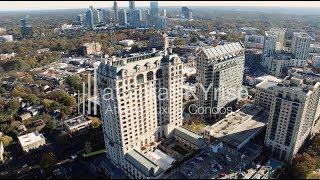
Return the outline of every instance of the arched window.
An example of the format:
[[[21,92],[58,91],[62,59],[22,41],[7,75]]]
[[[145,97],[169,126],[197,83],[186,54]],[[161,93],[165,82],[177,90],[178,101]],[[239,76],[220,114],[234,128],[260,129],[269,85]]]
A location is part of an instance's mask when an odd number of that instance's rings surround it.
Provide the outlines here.
[[[153,80],[153,72],[151,71],[150,70],[147,74],[147,78],[148,82],[149,80]]]
[[[137,83],[139,84],[144,83],[144,78],[143,74],[139,74],[137,77]]]
[[[162,69],[160,69],[156,71],[156,78],[162,78]]]

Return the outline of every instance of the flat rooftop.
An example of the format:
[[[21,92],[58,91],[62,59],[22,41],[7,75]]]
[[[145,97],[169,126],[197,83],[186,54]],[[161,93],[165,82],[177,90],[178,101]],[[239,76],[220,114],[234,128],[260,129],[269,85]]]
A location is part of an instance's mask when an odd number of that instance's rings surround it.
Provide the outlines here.
[[[205,128],[209,131],[211,136],[228,144],[232,146],[237,148],[250,139],[255,135],[266,125],[267,121],[266,115],[261,107],[252,104],[248,104],[241,109],[235,112],[228,114],[225,118],[213,125]]]
[[[301,38],[310,38],[312,37],[307,34],[308,33],[302,32],[293,32],[293,35],[296,36],[297,36]]]
[[[275,54],[274,56],[274,60],[290,60],[294,58],[293,54],[290,52],[285,51],[281,51],[281,52]]]
[[[75,117],[64,121],[64,124],[69,127],[75,126],[80,124],[83,123],[90,121],[92,120],[87,119],[84,115],[80,115],[80,116]]]
[[[264,89],[267,89],[277,86],[278,83],[270,80],[266,80],[268,81],[264,81],[256,85],[256,87]]]
[[[42,140],[45,140],[45,137],[41,134],[37,132],[34,132],[24,135],[18,137],[19,141],[22,147],[23,146],[27,146],[31,144],[35,143]]]
[[[276,82],[281,82],[282,80],[274,76],[270,75],[262,75],[264,76],[260,76],[254,79],[256,79],[256,80],[261,82],[264,81],[268,80]]]

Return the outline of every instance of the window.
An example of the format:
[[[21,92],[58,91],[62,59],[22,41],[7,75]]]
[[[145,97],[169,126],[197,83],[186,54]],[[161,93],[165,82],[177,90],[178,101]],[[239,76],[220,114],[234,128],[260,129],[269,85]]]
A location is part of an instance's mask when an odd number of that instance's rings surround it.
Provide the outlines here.
[[[156,78],[162,78],[162,69],[160,69],[156,71]]]
[[[147,80],[150,81],[148,80],[153,80],[153,72],[151,71],[147,73]]]
[[[137,83],[139,84],[144,83],[144,78],[143,74],[139,74],[137,77]]]

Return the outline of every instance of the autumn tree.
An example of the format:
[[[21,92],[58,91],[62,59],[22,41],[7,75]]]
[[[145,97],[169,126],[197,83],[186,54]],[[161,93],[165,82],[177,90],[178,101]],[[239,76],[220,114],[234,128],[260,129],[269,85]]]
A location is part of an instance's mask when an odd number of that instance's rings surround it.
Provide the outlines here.
[[[301,155],[302,154],[295,155],[297,156],[293,159],[293,163],[292,163],[295,177],[298,177],[304,179],[308,176],[307,175],[314,171],[316,168],[316,164],[317,164],[316,160],[309,155],[310,154],[304,153]]]

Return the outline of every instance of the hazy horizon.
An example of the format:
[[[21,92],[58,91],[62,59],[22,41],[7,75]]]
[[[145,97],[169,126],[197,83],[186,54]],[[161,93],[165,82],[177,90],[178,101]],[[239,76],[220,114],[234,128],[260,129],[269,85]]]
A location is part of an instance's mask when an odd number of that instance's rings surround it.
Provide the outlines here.
[[[270,7],[281,8],[320,8],[320,1],[258,1],[199,1],[195,2],[191,1],[159,1],[159,6],[170,7],[179,7],[183,6],[196,7],[254,7],[265,7],[272,8]],[[2,1],[1,4],[0,11],[19,11],[42,10],[55,10],[87,8],[91,5],[95,7],[99,7],[108,8],[112,7],[114,1],[62,1],[45,1]],[[149,7],[149,1],[136,1],[136,7]],[[128,1],[118,1],[118,6],[121,8],[128,7]]]

